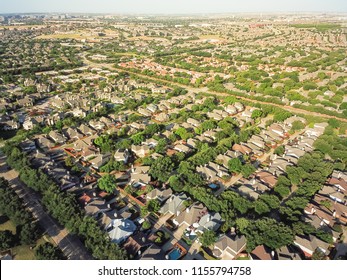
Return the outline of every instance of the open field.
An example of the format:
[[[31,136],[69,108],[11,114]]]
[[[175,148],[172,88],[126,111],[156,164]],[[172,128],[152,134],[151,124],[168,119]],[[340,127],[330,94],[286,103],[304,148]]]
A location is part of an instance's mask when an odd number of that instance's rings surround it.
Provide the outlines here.
[[[330,30],[339,29],[341,28],[341,25],[337,24],[321,23],[319,24],[293,24],[290,26],[297,28],[303,28],[312,29],[314,28],[318,30],[319,31],[326,31]]]

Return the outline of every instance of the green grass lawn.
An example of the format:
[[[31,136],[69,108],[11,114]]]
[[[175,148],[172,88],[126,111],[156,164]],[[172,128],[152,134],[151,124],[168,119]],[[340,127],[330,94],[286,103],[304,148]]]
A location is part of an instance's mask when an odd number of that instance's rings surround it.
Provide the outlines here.
[[[12,249],[12,253],[14,257],[15,260],[34,260],[36,259],[35,254],[35,247],[31,249],[31,246],[27,245],[19,245],[21,246],[17,246]],[[46,242],[50,242],[53,244],[49,236],[44,235],[41,238],[37,240],[36,245],[37,246],[42,244]]]
[[[249,260],[251,259],[247,256],[243,257],[239,257],[235,260]]]
[[[16,227],[14,223],[5,216],[4,216],[0,214],[0,231],[10,230],[14,235],[16,232]]]
[[[11,249],[13,257],[16,260],[35,260],[35,248],[31,248],[31,246],[29,245],[20,245],[15,247]],[[14,223],[5,216],[4,216],[0,214],[0,231],[9,230],[14,234],[16,233],[16,227]],[[47,235],[43,235],[37,240],[36,245],[37,246],[46,242],[50,242],[50,243],[54,244],[50,237]]]

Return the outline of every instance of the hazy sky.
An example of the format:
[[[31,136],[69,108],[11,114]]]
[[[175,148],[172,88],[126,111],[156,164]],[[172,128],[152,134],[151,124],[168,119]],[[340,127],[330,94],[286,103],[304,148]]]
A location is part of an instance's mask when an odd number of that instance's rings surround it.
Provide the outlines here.
[[[236,0],[142,0],[0,0],[0,13],[14,13],[37,12],[57,12],[112,13],[164,13],[168,14],[185,13],[222,13],[245,12],[286,12],[307,11],[330,12],[347,12],[347,0]]]

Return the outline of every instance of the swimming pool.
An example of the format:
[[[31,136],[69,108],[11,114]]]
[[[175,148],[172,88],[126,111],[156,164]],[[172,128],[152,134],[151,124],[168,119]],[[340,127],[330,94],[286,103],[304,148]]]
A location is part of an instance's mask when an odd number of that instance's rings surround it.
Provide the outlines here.
[[[213,190],[215,190],[219,188],[218,185],[211,183],[213,184],[209,184],[209,187]]]
[[[168,256],[169,256],[169,260],[178,260],[181,256],[181,252],[179,248],[176,248],[174,249],[170,252]]]

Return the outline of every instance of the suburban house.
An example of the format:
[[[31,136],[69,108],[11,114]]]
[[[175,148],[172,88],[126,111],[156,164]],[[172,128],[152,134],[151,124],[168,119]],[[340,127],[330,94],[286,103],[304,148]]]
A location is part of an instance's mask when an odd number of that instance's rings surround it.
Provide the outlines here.
[[[97,199],[93,200],[84,207],[86,214],[95,217],[97,217],[105,212],[110,211],[111,209],[110,207],[104,200],[100,199]]]
[[[142,166],[134,168],[131,169],[130,178],[130,184],[134,185],[135,186],[146,186],[151,181],[151,177],[148,174],[149,168],[150,170],[149,166]]]
[[[115,152],[114,157],[114,159],[118,162],[123,162],[125,164],[127,163],[130,156],[130,154],[128,150],[129,149],[119,149]]]
[[[295,247],[291,245],[287,246],[284,246],[276,250],[277,259],[280,260],[302,260],[302,258],[297,249],[292,247]]]
[[[123,219],[113,219],[106,228],[106,230],[112,242],[119,244],[127,240],[127,238],[131,236],[135,231],[137,228],[133,221],[129,220],[131,219],[127,219],[121,218]]]
[[[81,124],[79,128],[78,128],[81,133],[85,135],[91,135],[95,134],[95,130],[91,128],[84,124]]]
[[[93,129],[98,130],[103,130],[105,128],[105,124],[103,122],[99,121],[92,120],[88,122],[90,123],[89,124]]]
[[[141,143],[148,146],[151,148],[153,148],[158,145],[158,141],[152,138],[148,139]]]
[[[178,216],[186,207],[184,203],[184,202],[188,200],[188,197],[183,193],[179,193],[181,194],[175,194],[171,196],[161,208],[159,211],[160,213],[165,215],[166,214],[171,213],[169,214],[174,215]]]
[[[111,153],[108,153],[104,154],[99,154],[94,158],[90,159],[89,162],[91,163],[92,167],[98,170],[98,169],[109,161],[111,157]]]
[[[160,189],[156,188],[154,189],[146,195],[146,199],[149,200],[153,199],[157,199],[161,204],[170,197],[173,193],[171,188],[166,188]]]
[[[23,128],[26,130],[30,130],[34,128],[34,126],[38,124],[38,122],[33,118],[26,118],[23,124]]]
[[[153,244],[145,250],[141,255],[140,260],[163,260],[164,258],[164,253],[161,248],[156,245],[157,244]]]
[[[235,106],[231,105],[227,105],[225,108],[225,110],[228,114],[233,115],[237,113],[238,111]]]
[[[56,131],[52,131],[54,130],[50,131],[48,135],[55,143],[62,144],[66,142],[66,137]]]
[[[339,190],[340,189],[332,186],[324,185],[322,189],[318,192],[320,194],[331,198],[332,200],[344,204],[346,200],[345,198],[345,194]]]
[[[23,141],[19,144],[19,145],[22,151],[26,152],[30,152],[36,150],[36,146],[34,141],[27,139]]]
[[[234,236],[223,235],[218,239],[214,245],[213,254],[215,257],[224,260],[231,260],[236,259],[239,254],[243,251],[245,250],[247,242],[245,236],[241,235],[243,236],[233,235]]]
[[[195,127],[197,127],[201,124],[200,121],[196,120],[192,118],[188,118],[187,120],[187,124],[188,123],[194,126]]]
[[[83,138],[83,137],[84,136],[75,129],[70,127],[68,128],[64,131],[65,136],[69,137],[68,138],[68,139],[73,140],[77,140]]]
[[[41,148],[43,150],[48,150],[54,147],[55,145],[52,141],[44,137],[41,137],[36,140],[39,148]]]
[[[0,122],[0,129],[5,130],[15,130],[19,128],[19,123],[13,120],[7,120],[9,121]]]
[[[185,153],[189,153],[191,150],[191,148],[187,146],[182,144],[179,144],[175,146],[174,147],[173,149],[179,152]]]
[[[178,226],[183,226],[188,227],[199,221],[203,215],[204,216],[207,212],[207,208],[202,204],[200,203],[196,203],[185,209],[185,211],[181,212],[177,217],[173,219],[173,223]]]
[[[272,188],[274,188],[277,182],[277,178],[275,176],[268,172],[263,170],[257,173],[256,174],[256,178],[257,178],[263,183],[269,187]]]
[[[329,249],[330,245],[327,243],[315,237],[315,236],[310,235],[305,237],[297,236],[295,237],[294,244],[300,248],[302,250],[306,257],[311,257],[316,249],[317,250],[318,250],[325,254],[326,256],[330,253]]]
[[[161,112],[163,113],[160,113],[154,117],[154,119],[160,122],[167,122],[169,119],[169,117],[167,113]]]
[[[138,113],[144,116],[149,117],[152,115],[152,112],[147,109],[141,107],[137,110],[138,112]]]
[[[241,185],[235,190],[239,193],[243,196],[244,196],[254,201],[258,199],[260,194],[253,188],[251,186],[247,185]]]
[[[273,251],[269,248],[264,245],[260,245],[256,247],[249,255],[252,261],[253,260],[273,260],[274,258],[274,251]]]
[[[300,149],[296,147],[294,147],[286,146],[285,150],[285,154],[286,156],[290,156],[298,159],[298,158],[302,157],[305,153],[305,151]]]
[[[237,151],[243,154],[247,154],[247,155],[251,153],[253,151],[250,148],[244,145],[240,144],[235,144],[232,146],[232,150],[235,151]]]
[[[199,226],[194,230],[198,233],[202,233],[201,234],[207,230],[211,230],[216,232],[220,227],[222,223],[222,218],[220,214],[218,213],[213,213],[208,211],[207,213],[200,218],[197,222],[197,223]],[[193,223],[193,229],[195,225]]]
[[[145,234],[140,231],[139,232],[129,237],[125,243],[124,243],[123,247],[127,252],[130,256],[132,256],[136,259],[140,257],[142,252],[152,244]]]
[[[132,152],[133,151],[137,157],[142,158],[146,156],[146,155],[150,153],[150,150],[149,146],[145,145],[132,145],[131,148]]]

